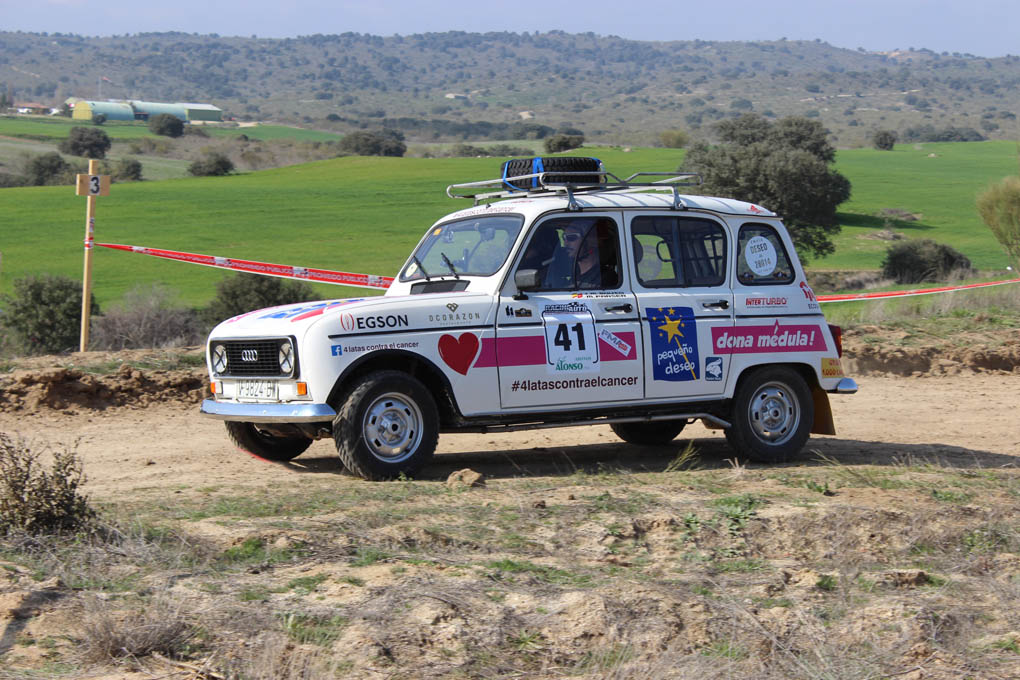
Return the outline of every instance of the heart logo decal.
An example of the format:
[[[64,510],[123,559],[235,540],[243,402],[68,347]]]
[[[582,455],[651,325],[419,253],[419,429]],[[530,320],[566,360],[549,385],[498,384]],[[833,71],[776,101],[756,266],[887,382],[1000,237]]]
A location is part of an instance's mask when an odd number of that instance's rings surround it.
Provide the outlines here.
[[[450,368],[462,375],[466,376],[478,353],[480,345],[478,337],[471,333],[464,333],[457,337],[447,334],[442,335],[438,342],[438,350],[441,358]]]

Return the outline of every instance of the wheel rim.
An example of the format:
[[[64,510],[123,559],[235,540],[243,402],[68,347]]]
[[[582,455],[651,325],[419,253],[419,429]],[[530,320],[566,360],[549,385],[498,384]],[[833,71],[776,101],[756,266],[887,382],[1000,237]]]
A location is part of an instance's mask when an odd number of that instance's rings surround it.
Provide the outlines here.
[[[423,421],[422,413],[416,403],[400,393],[387,393],[375,399],[365,412],[362,428],[363,438],[372,454],[377,458],[388,463],[397,463],[409,458],[417,449],[422,439]]]
[[[797,431],[801,415],[799,402],[791,387],[781,382],[770,382],[760,387],[755,393],[749,404],[748,415],[752,431],[759,440],[771,445],[780,445],[792,438]]]

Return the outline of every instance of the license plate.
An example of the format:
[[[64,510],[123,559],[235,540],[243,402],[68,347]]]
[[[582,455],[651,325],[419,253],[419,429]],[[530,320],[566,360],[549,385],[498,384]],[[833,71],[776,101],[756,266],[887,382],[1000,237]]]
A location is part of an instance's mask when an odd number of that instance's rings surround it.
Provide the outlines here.
[[[277,400],[277,382],[266,380],[240,380],[237,385],[237,398],[243,398]]]

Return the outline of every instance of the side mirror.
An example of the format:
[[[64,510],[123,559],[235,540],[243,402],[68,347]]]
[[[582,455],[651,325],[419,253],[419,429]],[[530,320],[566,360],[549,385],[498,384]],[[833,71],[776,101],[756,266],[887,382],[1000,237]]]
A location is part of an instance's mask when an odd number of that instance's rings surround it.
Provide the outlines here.
[[[516,287],[521,291],[537,290],[541,284],[538,269],[522,269],[515,272],[514,280]]]

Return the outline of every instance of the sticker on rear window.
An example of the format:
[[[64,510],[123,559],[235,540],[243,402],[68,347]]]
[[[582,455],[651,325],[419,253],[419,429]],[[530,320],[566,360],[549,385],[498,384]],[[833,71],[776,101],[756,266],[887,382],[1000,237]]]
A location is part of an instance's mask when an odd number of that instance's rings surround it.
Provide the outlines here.
[[[761,236],[754,236],[746,243],[744,256],[748,266],[755,275],[762,277],[769,276],[777,267],[777,254],[774,246],[769,240]]]

